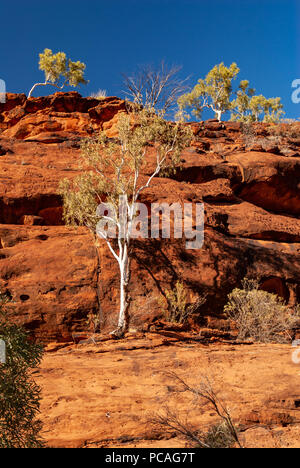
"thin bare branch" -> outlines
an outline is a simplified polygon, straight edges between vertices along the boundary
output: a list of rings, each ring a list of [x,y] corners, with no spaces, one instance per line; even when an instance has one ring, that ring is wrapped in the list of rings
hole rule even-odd
[[[188,90],[189,88],[187,84],[189,77],[183,79],[177,78],[181,68],[177,66],[167,67],[163,61],[159,68],[154,68],[148,65],[140,67],[139,71],[131,76],[123,74],[125,89],[124,94],[131,100],[137,104],[147,108],[153,108],[161,111],[165,114],[170,113],[176,109],[178,97]]]

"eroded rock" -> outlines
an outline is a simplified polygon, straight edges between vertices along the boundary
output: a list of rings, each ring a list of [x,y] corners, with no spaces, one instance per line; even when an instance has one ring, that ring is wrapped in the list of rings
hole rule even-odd
[[[293,127],[292,138],[288,126],[276,140],[276,150],[267,142],[265,151],[246,151],[242,126],[237,122],[220,122],[212,121],[191,124],[195,137],[191,147],[182,152],[181,164],[173,176],[155,178],[151,187],[142,193],[140,200],[150,207],[152,202],[204,203],[206,219],[205,242],[201,250],[186,250],[184,240],[135,240],[131,290],[133,301],[131,306],[132,326],[140,330],[145,323],[160,316],[161,311],[158,299],[161,289],[172,287],[178,279],[184,281],[191,298],[206,291],[208,299],[200,314],[202,326],[223,319],[222,313],[227,295],[247,275],[258,277],[265,288],[280,295],[292,305],[300,300],[300,227],[299,223],[300,203],[300,158],[297,154],[297,125]],[[62,203],[58,190],[60,179],[74,177],[79,174],[80,139],[103,129],[111,139],[117,135],[118,114],[128,111],[124,101],[114,97],[101,99],[85,98],[73,92],[26,100],[24,95],[8,95],[6,105],[0,104],[0,288],[12,295],[15,318],[45,340],[68,341],[73,332],[85,331],[88,312],[98,310],[100,298],[102,329],[108,330],[115,326],[118,307],[119,276],[117,266],[105,244],[100,245],[100,282],[97,288],[97,258],[92,239],[84,230],[73,230],[63,225]],[[260,139],[267,139],[275,127],[259,123],[254,129]],[[143,179],[153,170],[155,159],[154,149],[149,148]]]

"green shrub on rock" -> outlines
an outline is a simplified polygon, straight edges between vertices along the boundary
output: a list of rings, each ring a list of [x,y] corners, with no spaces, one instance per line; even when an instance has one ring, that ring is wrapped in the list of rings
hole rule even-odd
[[[258,281],[245,279],[243,282],[243,289],[234,289],[228,296],[229,302],[225,305],[224,310],[228,317],[234,321],[238,331],[238,339],[244,340],[250,338],[256,341],[265,343],[274,342],[288,342],[291,338],[291,330],[298,324],[300,315],[297,310],[293,315],[291,311],[282,299],[276,295],[259,289],[259,285]]]

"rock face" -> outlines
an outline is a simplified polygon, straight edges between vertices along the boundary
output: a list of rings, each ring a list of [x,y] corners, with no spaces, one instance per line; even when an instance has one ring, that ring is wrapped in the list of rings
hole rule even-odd
[[[299,448],[300,427],[299,422],[299,366],[291,361],[291,345],[269,345],[235,346],[223,343],[204,345],[192,339],[183,341],[153,333],[149,333],[144,337],[131,337],[119,342],[114,341],[93,345],[72,346],[45,354],[37,380],[42,387],[41,417],[43,424],[43,434],[47,446],[58,448],[136,448],[176,448],[191,447],[191,443],[172,430],[153,424],[153,415],[164,414],[166,406],[183,421],[187,421],[190,428],[206,428],[219,421],[210,405],[202,404],[187,392],[183,392],[177,380],[171,377],[171,373],[177,375],[193,388],[198,388],[202,376],[209,375],[214,389],[230,411],[233,422],[241,428],[240,441],[245,448]]]
[[[279,294],[292,305],[300,300],[300,140],[300,124],[278,125],[254,124],[251,136],[239,123],[209,121],[191,124],[195,136],[191,146],[182,153],[182,167],[170,178],[155,178],[151,187],[141,195],[141,200],[149,205],[152,202],[205,202],[205,240],[202,250],[186,250],[184,239],[136,240],[132,267],[131,304],[132,326],[139,327],[161,313],[157,299],[161,289],[169,288],[179,279],[185,283],[192,297],[204,291],[208,294],[206,303],[200,312],[202,321],[212,322],[214,317],[222,318],[222,311],[228,293],[247,275],[258,277],[264,289]],[[0,104],[0,289],[10,294],[13,300],[12,308],[15,318],[44,340],[69,340],[73,331],[85,330],[88,312],[101,310],[102,327],[109,329],[115,325],[118,302],[119,277],[115,262],[104,244],[99,247],[100,263],[92,240],[84,229],[70,229],[62,224],[62,202],[58,192],[59,181],[66,177],[71,178],[79,174],[80,139],[103,129],[111,139],[116,135],[116,123],[120,112],[126,112],[126,102],[114,97],[101,99],[83,98],[76,92],[55,94],[47,97],[26,99],[25,95],[8,94],[6,104]],[[154,163],[149,151],[146,173]]]

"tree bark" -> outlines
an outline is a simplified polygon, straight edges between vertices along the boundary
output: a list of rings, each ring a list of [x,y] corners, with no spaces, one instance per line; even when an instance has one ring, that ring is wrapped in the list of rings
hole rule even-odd
[[[103,316],[101,303],[100,294],[100,282],[101,270],[101,266],[100,255],[97,246],[95,245],[97,263],[96,270],[96,287],[97,299],[98,307],[99,327],[99,333],[101,330],[101,326],[103,322]]]
[[[217,118],[220,123],[221,121],[222,111],[220,110],[216,110]]]
[[[36,83],[31,89],[28,95],[28,99],[31,98],[32,94],[36,87],[41,86],[53,86],[60,90],[63,89],[63,88],[65,84],[64,83],[61,87],[53,83],[49,82],[44,82],[46,83]]]
[[[120,266],[120,308],[118,326],[118,330],[124,333],[128,330],[129,322],[129,314],[130,298],[129,291],[130,269],[130,259],[127,252]]]

